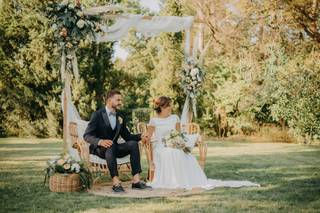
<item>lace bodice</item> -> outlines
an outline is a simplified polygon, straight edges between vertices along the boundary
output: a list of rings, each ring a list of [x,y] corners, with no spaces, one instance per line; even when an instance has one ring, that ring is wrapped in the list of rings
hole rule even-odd
[[[157,144],[161,143],[162,145],[162,138],[163,138],[169,134],[170,134],[170,132],[176,128],[176,124],[180,122],[180,120],[178,116],[173,114],[165,118],[159,118],[155,117],[150,119],[149,125],[155,127],[155,130],[151,139],[152,143],[157,143]]]

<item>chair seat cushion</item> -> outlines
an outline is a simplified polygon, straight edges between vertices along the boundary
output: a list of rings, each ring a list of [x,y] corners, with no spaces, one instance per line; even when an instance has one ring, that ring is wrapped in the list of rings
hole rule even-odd
[[[96,155],[90,154],[89,159],[90,162],[95,163],[102,164],[106,165],[107,164],[106,160],[101,158]],[[117,158],[116,161],[117,159],[117,163],[118,165],[123,164],[130,163],[130,155],[128,155],[122,158]]]

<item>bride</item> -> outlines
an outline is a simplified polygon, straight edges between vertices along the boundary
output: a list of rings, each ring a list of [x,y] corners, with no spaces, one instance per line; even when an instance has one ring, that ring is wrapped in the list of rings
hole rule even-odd
[[[180,131],[180,121],[178,116],[171,113],[172,109],[171,104],[171,99],[168,97],[162,96],[155,100],[155,106],[156,116],[150,119],[149,126],[148,124],[147,140],[152,143],[154,160],[153,158],[155,170],[154,179],[148,184],[154,188],[182,188],[186,189],[199,188],[210,189],[221,186],[230,187],[253,186],[258,186],[260,185],[247,181],[225,181],[210,179],[207,178],[194,156],[191,154],[187,154],[180,149],[169,148],[164,146],[163,138],[170,134],[171,131],[175,130]],[[193,144],[197,138],[193,137]],[[187,138],[192,139],[192,136]]]

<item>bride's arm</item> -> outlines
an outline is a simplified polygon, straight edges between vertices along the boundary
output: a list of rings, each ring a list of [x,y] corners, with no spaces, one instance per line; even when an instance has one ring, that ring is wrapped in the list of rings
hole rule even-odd
[[[147,128],[147,136],[148,140],[147,138],[148,141],[146,142],[150,142],[150,141],[155,129],[155,127],[151,125],[148,125]]]

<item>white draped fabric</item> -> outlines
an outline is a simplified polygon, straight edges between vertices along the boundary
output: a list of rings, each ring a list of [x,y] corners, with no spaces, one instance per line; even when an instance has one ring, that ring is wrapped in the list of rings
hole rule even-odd
[[[181,124],[182,126],[187,124],[188,122],[189,124],[189,119],[190,105],[190,101],[189,94],[186,98],[183,108],[181,116]]]
[[[69,74],[65,74],[65,88],[62,94],[61,101],[62,99],[62,107],[64,104],[64,92],[66,92],[67,102],[67,125],[71,122],[73,122],[77,123],[77,128],[78,134],[80,139],[83,139],[83,135],[88,123],[88,121],[86,121],[82,120],[76,108],[72,102],[71,87],[70,77]],[[68,134],[69,130],[67,128],[67,144],[68,152],[70,156],[77,160],[81,160],[76,149],[72,148],[72,142],[70,134]]]
[[[186,31],[185,52],[189,52],[190,46],[190,41],[189,43],[190,35],[190,31],[193,21],[194,17],[190,16],[185,17],[167,16],[154,16],[150,19],[146,19],[144,15],[126,14],[122,14],[116,19],[114,24],[110,26],[104,25],[102,28],[103,33],[96,33],[96,42],[116,41],[120,40],[127,35],[130,29],[135,29],[139,33],[143,34],[144,36],[149,37],[158,35],[162,32],[175,32]]]

